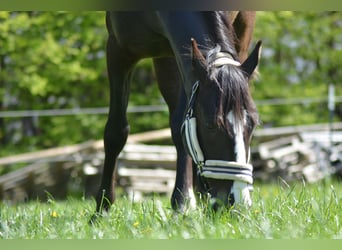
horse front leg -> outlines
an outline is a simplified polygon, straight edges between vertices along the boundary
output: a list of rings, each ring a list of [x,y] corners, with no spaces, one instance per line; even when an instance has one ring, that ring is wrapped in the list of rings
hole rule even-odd
[[[194,196],[192,182],[193,178],[192,167],[192,160],[186,151],[182,141],[181,128],[186,106],[186,96],[181,85],[182,79],[178,69],[178,66],[174,58],[159,58],[154,60],[154,67],[158,82],[159,88],[168,106],[170,115],[170,124],[173,141],[177,152],[176,177],[174,189],[171,198],[171,205],[174,210],[182,212],[189,206],[194,207],[196,206],[196,202]]]
[[[181,98],[179,107],[176,111],[172,116],[171,121],[171,126],[172,138],[176,148],[177,154],[177,166],[175,186],[172,194],[171,201],[172,208],[176,211],[185,212],[189,208],[196,208],[196,199],[194,194],[193,179],[193,162],[186,150],[182,139],[181,128],[183,121],[184,107],[187,105],[180,104],[186,100],[184,92],[180,98]]]
[[[183,213],[190,208],[191,209],[196,208],[196,199],[194,194],[193,183],[192,159],[183,148],[178,148],[176,145],[177,153],[177,167],[175,184],[174,189],[172,193],[171,200],[171,205],[174,211]],[[174,139],[175,141],[179,139]]]
[[[115,184],[113,181],[113,176],[115,169],[116,159],[123,148],[126,142],[129,132],[129,127],[126,115],[129,93],[129,84],[134,61],[127,58],[124,51],[117,45],[114,35],[109,35],[107,46],[107,65],[110,88],[110,101],[108,117],[104,132],[104,145],[105,157],[103,171],[100,186],[96,198],[96,215],[100,214],[103,210],[107,211],[115,199]]]

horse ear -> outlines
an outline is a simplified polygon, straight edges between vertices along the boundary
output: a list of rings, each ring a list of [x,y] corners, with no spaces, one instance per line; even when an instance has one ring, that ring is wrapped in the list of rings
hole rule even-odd
[[[241,67],[247,75],[248,78],[250,78],[258,65],[260,59],[262,46],[262,42],[263,41],[259,40],[256,45],[252,52],[246,60],[242,63]]]
[[[199,49],[196,40],[193,38],[191,38],[192,48],[192,62],[195,69],[200,71],[197,73],[201,73],[205,72],[206,75],[207,69],[207,63],[202,53]]]

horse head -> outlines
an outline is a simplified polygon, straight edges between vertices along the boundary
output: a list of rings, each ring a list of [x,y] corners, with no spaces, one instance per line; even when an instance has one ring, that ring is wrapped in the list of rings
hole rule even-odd
[[[193,71],[197,80],[193,85],[192,91],[185,120],[183,126],[183,136],[187,149],[198,169],[197,182],[201,185],[200,189],[209,194],[215,208],[221,204],[241,203],[251,205],[250,188],[253,182],[252,167],[249,163],[250,153],[250,145],[252,134],[258,122],[258,116],[256,107],[251,97],[248,83],[259,62],[261,47],[261,42],[259,41],[250,56],[242,63],[238,62],[234,56],[224,51],[219,46],[207,51],[205,56],[199,48],[194,38],[192,41],[192,57]]]

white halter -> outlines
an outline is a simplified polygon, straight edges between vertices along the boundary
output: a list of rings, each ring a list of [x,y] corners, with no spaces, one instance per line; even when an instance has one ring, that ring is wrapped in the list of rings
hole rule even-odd
[[[185,139],[185,143],[189,153],[197,166],[201,177],[224,180],[232,180],[234,183],[231,191],[234,195],[235,201],[249,205],[251,205],[251,200],[249,192],[250,188],[247,186],[253,184],[253,166],[248,163],[242,163],[234,161],[225,161],[221,160],[205,159],[204,155],[199,143],[197,135],[197,125],[196,118],[193,111],[194,107],[194,102],[197,90],[199,85],[199,81],[196,81],[192,88],[192,93],[188,105],[188,110],[182,128],[182,132]],[[220,52],[214,55],[216,56],[209,65],[216,67],[220,67],[228,64],[236,66],[240,66],[241,64],[233,59],[228,53]]]
[[[247,163],[245,164],[232,161],[212,160],[205,160],[204,155],[199,143],[197,135],[197,123],[196,119],[193,115],[193,99],[198,88],[199,82],[198,80],[194,85],[192,89],[192,93],[189,104],[190,104],[182,129],[185,137],[185,140],[189,153],[199,169],[201,176],[208,178],[228,180],[235,180],[242,181],[249,184],[253,184],[253,174],[252,176],[253,166]]]
[[[215,54],[215,58],[214,59],[211,63],[212,66],[216,67],[220,67],[224,65],[231,64],[229,65],[240,66],[241,64],[241,63],[233,59],[230,54],[223,52],[219,52]]]

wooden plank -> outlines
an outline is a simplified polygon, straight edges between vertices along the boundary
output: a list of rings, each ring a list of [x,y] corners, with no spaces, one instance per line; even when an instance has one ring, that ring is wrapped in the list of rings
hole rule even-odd
[[[330,132],[328,131],[314,131],[310,132],[304,132],[300,133],[300,135],[303,141],[312,142],[317,142],[330,143],[330,139],[333,143],[338,143],[342,142],[342,132],[340,131],[333,131],[330,135]]]
[[[142,193],[154,193],[152,192],[161,193],[168,193],[172,192],[175,180],[176,171],[172,170],[158,169],[142,169],[121,167],[118,170],[118,176],[119,180],[118,181],[126,191],[133,197],[137,195],[137,191],[140,197]],[[128,179],[123,182],[122,180],[126,178]]]
[[[127,189],[131,191],[131,192],[138,191],[146,193],[154,193],[152,192],[159,193],[168,193],[172,192],[173,188],[173,186],[164,185],[154,182],[137,182]]]
[[[128,136],[127,143],[139,143],[148,142],[156,140],[168,139],[171,138],[171,130],[168,128],[164,129],[162,129],[158,130],[145,132],[134,134]],[[99,149],[103,148],[103,140],[98,140],[93,144],[94,149]]]
[[[34,164],[26,167],[24,167],[15,171],[13,171],[4,175],[0,176],[0,185],[1,185],[6,189],[10,189],[22,184],[26,182],[26,180],[27,176],[32,175],[36,177],[37,183],[43,183],[47,184],[55,181],[53,176],[51,176],[50,170],[52,167],[45,164]],[[63,164],[63,169],[66,170],[72,167],[72,165]]]
[[[119,159],[125,161],[126,159],[130,161],[144,161],[159,162],[157,161],[164,162],[175,162],[176,160],[176,155],[174,154],[168,154],[152,153],[148,152],[144,153],[138,152],[124,152],[120,155]]]
[[[274,158],[278,159],[284,156],[284,155],[293,153],[299,150],[302,146],[300,145],[299,138],[296,136],[289,136],[291,137],[287,137],[274,140],[268,142],[262,143],[259,146],[259,153],[261,158],[264,159]]]
[[[124,152],[139,152],[146,153],[144,152],[155,153],[172,154],[176,154],[176,150],[174,146],[160,145],[151,145],[132,143],[127,143],[124,148],[123,151]]]
[[[119,159],[125,160],[125,159],[130,160],[145,161],[143,160],[152,161],[156,161],[175,162],[176,160],[176,154],[167,154],[148,152],[146,151],[145,153],[139,152],[124,152],[120,155]]]
[[[92,147],[94,142],[93,141],[89,141],[87,142],[70,146],[65,146],[48,149],[30,153],[19,154],[17,155],[0,158],[0,165],[6,165],[25,162],[36,162],[42,159],[51,158],[68,155],[84,150],[93,148]]]
[[[129,143],[146,142],[155,140],[159,140],[164,139],[171,138],[171,130],[168,128],[164,129],[158,130],[155,131],[151,131],[137,134],[130,135],[128,138],[127,142]]]
[[[123,160],[119,160],[117,165],[119,166],[117,167],[124,166],[133,168],[137,168],[148,169],[146,168],[153,169],[161,168],[168,169],[176,169],[176,165],[175,162],[165,161],[150,161],[146,160],[142,161],[136,160],[130,160],[127,159]]]
[[[0,183],[9,182],[16,182],[24,178],[30,173],[40,173],[47,170],[48,168],[47,166],[43,165],[38,165],[34,164],[36,165],[32,165],[25,167],[24,167],[15,171],[13,171],[4,175],[0,176]]]
[[[118,175],[121,177],[139,178],[143,178],[145,179],[147,178],[152,180],[153,179],[175,179],[176,173],[176,172],[172,170],[156,169],[146,169],[128,168],[122,167],[118,169]]]
[[[143,168],[155,168],[160,167],[170,169],[176,169],[176,160],[177,158],[175,146],[144,145],[142,144],[127,144],[122,151],[119,156],[118,162],[118,166],[132,167],[134,168],[138,167]]]
[[[259,138],[260,137],[278,137],[289,135],[297,134],[302,132],[315,131],[327,131],[330,129],[330,125],[327,123],[323,124],[306,125],[296,126],[277,127],[273,128],[263,128],[257,129],[253,135],[253,137]],[[340,123],[333,123],[331,127],[335,130],[342,130],[342,122],[338,122]]]

